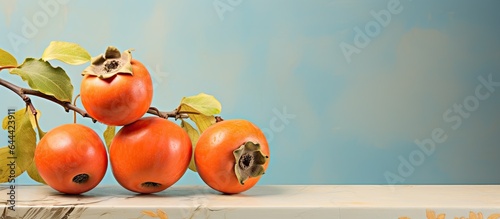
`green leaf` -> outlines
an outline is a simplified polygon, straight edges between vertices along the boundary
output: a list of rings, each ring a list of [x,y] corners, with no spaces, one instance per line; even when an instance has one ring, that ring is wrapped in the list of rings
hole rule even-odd
[[[106,146],[109,152],[109,148],[112,141],[116,133],[116,127],[114,126],[107,126],[107,127],[103,134]]]
[[[27,172],[30,177],[31,178],[37,182],[44,184],[46,184],[46,183],[41,176],[40,176],[35,164],[35,162],[32,162],[28,169],[27,168]]]
[[[74,43],[57,41],[52,41],[49,45],[45,50],[41,58],[46,61],[55,59],[73,65],[79,65],[91,61],[91,56],[85,49],[79,45]]]
[[[201,93],[195,96],[185,97],[181,100],[180,108],[180,112],[197,112],[207,116],[218,114],[221,112],[221,105],[220,103],[214,96],[205,94],[206,93]]]
[[[35,129],[37,129],[37,120],[39,120],[41,116],[41,112],[38,110],[36,110],[37,114],[35,119],[35,116],[31,113],[29,113],[30,121],[31,125],[32,123],[32,128]]]
[[[37,90],[45,94],[53,96],[60,101],[69,102],[72,100],[73,86],[70,79],[64,70],[60,67],[54,68],[47,62],[40,59],[27,58],[24,63],[20,66],[11,70],[11,73],[14,74],[19,75],[23,80],[27,82],[32,89]]]
[[[40,141],[45,135],[47,133],[43,131],[39,125],[37,125],[37,130],[39,138]]]
[[[189,114],[189,118],[195,123],[200,133],[202,133],[210,126],[216,123],[216,120],[214,116],[207,116],[199,114]]]
[[[182,119],[181,123],[181,127],[186,131],[191,141],[192,145],[192,157],[189,165],[189,169],[195,172],[197,172],[196,166],[194,160],[194,153],[195,147],[200,136],[198,131],[187,122],[186,121]]]
[[[188,134],[191,140],[193,149],[193,155],[188,168],[195,172],[197,171],[194,161],[194,150],[199,137],[209,126],[215,124],[216,120],[214,116],[215,114],[219,114],[221,111],[221,104],[214,96],[205,94],[206,93],[200,93],[200,94],[193,96],[183,98],[178,109],[179,113],[186,113],[191,120],[195,123],[198,129],[198,131],[186,121],[182,120],[181,126]]]
[[[16,161],[16,165],[23,171],[27,170],[33,161],[34,153],[36,145],[36,134],[31,124],[29,115],[31,112],[26,110],[26,108],[20,110],[15,112],[13,115],[14,118],[7,116],[4,119],[2,123],[2,128],[8,131],[8,121],[14,121],[15,125],[14,138],[15,152],[14,156],[17,157]]]
[[[7,147],[3,147],[1,148],[0,149],[0,183],[3,183],[11,181],[24,172],[20,167],[16,164],[14,169],[11,169],[12,163],[12,162],[16,162],[17,159],[13,159],[11,154],[10,153],[10,149]],[[10,173],[13,171],[13,174]]]
[[[46,133],[41,128],[38,122],[41,116],[41,112],[38,110],[36,110],[37,114],[36,115],[36,119],[35,116],[31,113],[29,113],[30,118],[30,122],[32,125],[33,129],[37,131],[38,133],[39,138],[41,141],[41,139]]]
[[[201,93],[195,96],[185,97],[181,100],[181,103],[177,110],[181,113],[187,113],[189,117],[196,125],[198,127],[199,133],[203,133],[204,130],[216,122],[215,118],[213,115],[217,114],[221,112],[221,104],[214,96]]]
[[[0,66],[18,66],[17,61],[14,56],[7,52],[7,51],[0,49]]]

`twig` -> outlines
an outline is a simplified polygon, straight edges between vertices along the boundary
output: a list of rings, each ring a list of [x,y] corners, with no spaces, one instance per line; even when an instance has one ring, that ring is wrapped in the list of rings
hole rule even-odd
[[[36,110],[32,103],[30,98],[28,95],[36,96],[53,102],[56,103],[64,108],[67,113],[70,109],[78,113],[83,117],[86,117],[91,119],[95,122],[97,121],[91,117],[86,111],[77,107],[69,102],[67,102],[61,101],[54,97],[50,95],[45,94],[39,91],[20,87],[2,79],[0,79],[0,85],[1,85],[7,88],[15,93],[22,98],[24,102],[25,102],[32,112],[32,114],[36,116]]]
[[[180,118],[188,118],[188,114],[184,113],[180,113],[177,109],[173,111],[165,112],[163,112],[159,110],[155,107],[150,107],[147,113],[155,115],[165,119],[170,117],[171,118],[179,119]]]

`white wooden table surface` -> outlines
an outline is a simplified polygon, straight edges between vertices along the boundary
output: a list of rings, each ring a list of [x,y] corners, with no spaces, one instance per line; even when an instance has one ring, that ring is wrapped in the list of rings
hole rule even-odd
[[[203,186],[174,186],[160,193],[148,195],[139,195],[128,191],[118,186],[100,186],[89,192],[79,196],[63,195],[46,186],[16,186],[15,197],[10,197],[8,185],[1,185],[0,195],[3,205],[2,218],[155,218],[167,218],[224,218],[235,218],[239,219],[252,218],[330,218],[334,219],[381,218],[433,218],[441,218],[500,219],[500,185],[402,185],[396,186],[374,185],[300,185],[278,186],[257,186],[246,192],[236,195],[223,195]],[[10,205],[15,200],[15,206]]]

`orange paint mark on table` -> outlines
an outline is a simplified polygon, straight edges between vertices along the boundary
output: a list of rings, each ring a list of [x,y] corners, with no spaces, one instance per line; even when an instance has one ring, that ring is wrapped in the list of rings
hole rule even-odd
[[[489,215],[487,218],[485,218],[482,212],[475,213],[474,211],[470,211],[469,213],[469,217],[454,217],[454,219],[500,219],[500,213],[497,213]],[[446,219],[446,214],[443,213],[441,214],[436,215],[435,211],[428,209],[426,211],[426,218],[429,219]],[[410,217],[402,216],[397,219],[411,219]]]

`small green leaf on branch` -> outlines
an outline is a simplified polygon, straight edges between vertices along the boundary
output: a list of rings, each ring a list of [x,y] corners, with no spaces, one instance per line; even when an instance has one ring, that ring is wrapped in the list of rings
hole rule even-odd
[[[17,61],[14,56],[7,52],[7,51],[0,49],[0,67],[3,66],[18,66]]]
[[[207,128],[216,123],[216,120],[214,116],[209,116],[198,114],[188,114],[189,118],[195,123],[198,129],[200,134],[204,132]]]
[[[193,122],[195,122],[200,134],[207,128],[216,122],[214,115],[220,113],[222,108],[220,103],[214,96],[201,93],[195,96],[185,97],[181,100],[181,104],[178,108],[178,113],[186,113]]]
[[[103,135],[107,149],[109,150],[110,145],[116,133],[116,127],[114,126],[107,126],[106,130],[104,131]]]
[[[36,119],[35,116],[31,113],[29,114],[30,118],[30,121],[34,130],[35,130],[39,133],[38,134],[40,141],[46,133],[41,128],[38,122],[41,116],[41,112],[38,110],[36,110],[37,114],[36,115]]]
[[[205,94],[206,93],[200,93],[200,94],[193,96],[183,98],[177,110],[178,113],[187,114],[190,119],[195,123],[198,129],[198,131],[186,121],[182,119],[181,126],[188,134],[191,140],[193,149],[193,155],[189,167],[192,171],[197,172],[196,167],[194,161],[194,151],[195,147],[200,135],[210,126],[216,122],[214,115],[220,113],[222,108],[220,103],[214,96]]]
[[[18,165],[15,165],[14,172],[14,174],[11,174],[12,169],[11,168],[11,164],[12,166],[14,161],[15,163],[17,159],[14,159],[12,155],[10,153],[11,149],[8,147],[4,147],[0,148],[0,183],[10,182],[15,178],[20,175],[24,172]]]
[[[36,134],[34,130],[30,121],[30,117],[31,111],[27,110],[24,108],[13,114],[15,126],[14,137],[14,143],[15,147],[13,156],[17,158],[16,161],[16,165],[23,171],[27,170],[33,161],[35,148],[36,148]],[[2,128],[5,130],[9,129],[9,121],[13,120],[8,116],[3,119]],[[0,166],[1,170],[5,166]]]
[[[188,97],[184,97],[181,101],[180,110],[178,111],[183,112],[197,112],[207,116],[215,115],[220,113],[222,108],[220,103],[214,96],[205,94],[206,93],[200,93],[200,94],[193,96]]]
[[[197,172],[196,167],[194,160],[194,153],[195,147],[199,138],[199,132],[186,121],[182,119],[181,123],[181,127],[186,131],[191,141],[192,145],[192,157],[189,165],[189,169],[195,172]]]
[[[59,67],[55,68],[47,62],[40,59],[27,58],[22,65],[18,67],[11,70],[11,74],[19,75],[23,80],[27,82],[29,86],[33,89],[41,92],[48,95],[53,96],[57,99],[64,102],[71,102],[73,90],[73,86],[69,77],[63,69]]]
[[[37,168],[36,167],[35,162],[33,161],[26,171],[27,171],[28,174],[30,178],[37,182],[44,184],[46,184],[46,183],[40,175]]]
[[[41,58],[46,61],[52,60],[54,59],[59,60],[68,64],[75,65],[79,65],[91,61],[91,56],[85,49],[79,45],[74,43],[57,41],[52,41],[49,45],[45,50]]]
[[[29,113],[30,122],[32,125],[32,127],[35,131],[37,128],[37,123],[36,121],[40,119],[41,115],[41,112],[38,110],[36,110],[36,119],[35,116],[31,113]]]

